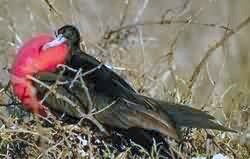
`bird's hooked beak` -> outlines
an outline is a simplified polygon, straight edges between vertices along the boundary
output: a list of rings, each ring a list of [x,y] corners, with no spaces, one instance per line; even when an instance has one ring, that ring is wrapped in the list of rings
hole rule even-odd
[[[58,46],[62,44],[68,40],[62,35],[64,34],[59,34],[53,41],[49,42],[44,45],[43,46],[42,50],[44,50],[54,47]]]

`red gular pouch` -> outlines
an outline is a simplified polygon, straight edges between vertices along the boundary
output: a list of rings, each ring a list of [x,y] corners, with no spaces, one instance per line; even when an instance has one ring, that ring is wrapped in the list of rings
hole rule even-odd
[[[38,98],[37,99],[36,88],[32,84],[31,80],[26,77],[28,76],[32,76],[38,73],[43,72],[54,72],[57,68],[57,64],[64,64],[66,60],[69,53],[69,47],[65,41],[56,44],[55,46],[45,47],[53,41],[56,41],[56,39],[49,35],[39,35],[32,38],[23,44],[23,45],[18,51],[11,69],[10,79],[14,94],[19,98],[25,108],[34,113],[36,113],[45,117],[47,116],[47,108],[41,104]]]

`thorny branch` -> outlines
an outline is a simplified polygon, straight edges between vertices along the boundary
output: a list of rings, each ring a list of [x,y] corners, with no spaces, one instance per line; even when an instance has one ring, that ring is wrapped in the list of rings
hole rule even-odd
[[[50,11],[51,11],[59,15],[61,15],[53,5],[49,0],[44,0],[44,1],[48,7]]]
[[[50,86],[39,80],[32,76],[28,75],[27,74],[27,78],[33,81],[34,82],[38,83],[39,84],[47,89],[57,97],[55,98],[62,99],[66,102],[74,107],[75,107],[78,105],[76,104],[71,100],[67,97],[58,93],[55,89],[56,85],[52,85]]]
[[[162,20],[150,21],[138,22],[133,24],[129,24],[127,25],[121,26],[116,29],[111,30],[104,35],[105,40],[110,38],[112,34],[120,32],[123,30],[128,30],[134,28],[136,28],[138,26],[147,26],[154,25],[177,24],[189,24],[205,26],[210,27],[214,27],[222,29],[228,31],[233,32],[233,30],[227,26],[214,24],[202,23],[195,21],[190,21],[190,19],[179,20],[167,19],[160,19]]]
[[[205,55],[201,61],[196,67],[191,77],[189,87],[189,93],[187,94],[191,94],[191,90],[194,84],[197,80],[198,75],[200,74],[201,70],[206,63],[206,62],[216,49],[222,46],[225,42],[226,41],[236,33],[239,32],[239,31],[250,23],[250,17],[248,17],[238,25],[235,30],[228,30],[223,37],[212,46],[206,51]]]
[[[125,6],[122,13],[120,22],[120,26],[124,26],[123,25],[126,19],[126,17],[128,13],[128,9],[130,4],[130,0],[125,0],[124,4],[125,2]]]
[[[66,65],[58,65],[58,68],[62,68],[62,72],[61,70],[59,77],[67,69],[72,72],[76,73],[76,74],[72,81],[70,81],[70,85],[69,88],[72,88],[74,85],[76,81],[80,82],[82,87],[83,88],[87,97],[88,102],[89,112],[86,114],[80,110],[80,106],[75,103],[67,97],[57,92],[56,89],[58,85],[69,84],[69,82],[63,82],[59,81],[60,78],[57,79],[55,83],[51,85],[47,85],[47,84],[32,76],[27,76],[27,78],[39,84],[43,87],[49,90],[45,95],[41,101],[42,102],[46,100],[46,99],[51,93],[57,97],[55,98],[59,98],[70,104],[73,108],[74,106],[81,115],[81,119],[78,124],[82,124],[80,123],[85,119],[87,119],[93,122],[100,130],[106,134],[108,134],[104,127],[94,118],[94,115],[98,114],[104,111],[109,108],[117,102],[115,101],[114,101],[110,104],[99,110],[95,112],[92,109],[93,103],[87,87],[83,79],[83,77],[87,75],[92,73],[98,69],[100,69],[103,64],[101,64],[96,67],[86,72],[82,72],[82,70],[81,68],[77,70],[70,67]]]
[[[0,96],[4,94],[8,96],[11,100],[11,102],[9,103],[0,103],[0,107],[3,106],[7,107],[8,106],[17,105],[21,105],[21,103],[15,99],[15,97],[11,94],[9,89],[10,87],[10,83],[9,81],[7,85],[3,87],[4,86],[0,86],[2,87],[0,91]]]
[[[84,83],[83,77],[101,68],[103,64],[101,64],[96,67],[95,67],[92,69],[86,72],[83,72],[82,74],[82,70],[81,68],[78,70],[68,67],[70,66],[64,65],[58,65],[58,68],[63,68],[63,70],[68,69],[68,70],[73,72],[76,73],[76,74],[73,80],[72,80],[70,85],[69,88],[72,88],[74,84],[77,80],[78,79],[79,79],[82,85],[81,85],[85,92],[88,100],[88,111],[89,113],[93,111],[92,109],[93,107],[93,102],[91,98],[87,87],[86,86],[85,81]]]

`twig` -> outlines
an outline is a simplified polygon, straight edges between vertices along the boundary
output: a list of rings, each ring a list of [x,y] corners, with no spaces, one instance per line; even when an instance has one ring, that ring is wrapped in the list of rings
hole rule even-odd
[[[32,132],[34,131],[27,130],[20,128],[15,130],[9,129],[5,129],[1,130],[1,133],[26,133],[31,134],[37,136],[39,136],[45,139],[50,143],[55,143],[47,137],[42,135],[37,132]]]
[[[1,83],[1,85],[2,89],[1,87],[0,94],[1,94],[10,88],[10,81],[8,81],[7,85],[3,87]]]
[[[173,16],[175,17],[179,17],[183,15],[188,11],[190,10],[191,2],[193,1],[189,0],[185,0],[183,4],[181,6],[174,8],[168,9],[163,13],[161,17],[163,18],[161,19],[166,19],[166,17],[169,13],[173,13],[174,15],[171,15],[171,19]]]
[[[82,70],[80,67],[79,70],[76,70],[66,65],[58,65],[58,67],[62,67],[63,69],[67,69],[73,72],[76,72],[76,74],[73,80],[72,80],[70,85],[69,88],[72,88],[74,84],[77,80],[79,78],[81,85],[84,90],[87,97],[88,103],[88,113],[91,113],[92,111],[93,103],[91,98],[87,87],[83,79],[83,77],[94,72],[99,69],[104,65],[102,63],[92,69],[83,73],[82,74]]]
[[[92,69],[82,74],[82,77],[92,73],[99,69],[104,65],[102,63]]]
[[[1,88],[0,90],[0,94],[2,94],[5,90],[5,88]]]
[[[32,147],[35,152],[36,150],[36,152],[40,150],[38,146],[36,144],[29,142],[28,141],[21,138],[15,138],[17,139],[12,139],[14,140],[23,142],[27,144]]]
[[[181,152],[175,148],[175,147],[170,144],[169,147],[170,145],[170,150],[173,151],[171,155],[172,155],[173,158],[174,156],[173,152],[174,154],[175,152],[178,156],[179,157],[182,159],[183,159],[187,158],[181,153],[183,152]]]
[[[142,152],[148,156],[150,156],[149,152],[142,146],[136,143],[131,140],[130,141],[132,145],[133,146],[138,147]]]
[[[78,125],[82,125],[81,124],[84,119],[88,119],[89,120],[94,124],[96,125],[99,130],[107,135],[109,135],[105,128],[103,127],[101,123],[94,118],[91,114],[85,114],[87,115],[83,115],[78,123]]]
[[[6,116],[4,116],[1,112],[0,114],[0,120],[1,120],[3,124],[8,126],[10,123],[6,118]]]
[[[98,123],[100,122],[98,121],[94,118],[94,115],[96,115],[104,111],[109,108],[114,104],[118,101],[117,100],[115,101],[114,101],[110,104],[108,105],[96,112],[91,112],[93,113],[86,114],[82,116],[80,122],[79,120],[78,124],[82,124],[81,123],[84,119],[88,119],[94,123],[102,133],[103,131],[107,136],[108,134],[108,133],[104,127],[103,128],[102,124]]]
[[[97,126],[100,131],[106,133],[104,134],[108,135],[108,133],[104,127],[94,118],[94,115],[96,115],[104,111],[109,108],[117,102],[117,101],[118,100],[114,101],[110,104],[106,106],[98,111],[94,112],[90,112],[89,114],[86,114],[82,116],[80,121],[77,123],[79,124],[85,119],[89,119],[91,121]]]
[[[122,17],[121,16],[120,26],[123,26],[124,22],[125,22],[128,11],[129,6],[130,2],[130,0],[124,0],[125,2],[125,6],[123,10]]]
[[[64,20],[62,15],[52,4],[49,0],[44,0],[44,1],[49,8],[49,11],[52,11],[58,15]]]
[[[64,143],[64,141],[70,137],[70,135],[68,136],[67,137],[62,139],[61,141],[56,143],[50,147],[44,152],[43,152],[35,159],[39,159],[45,154],[46,154],[53,149],[60,145]]]
[[[58,64],[57,67],[58,68],[62,68],[64,72],[66,69],[67,69],[73,72],[77,72],[77,69],[74,69],[66,65],[62,64]]]
[[[0,106],[5,106],[6,107],[14,105],[21,105],[23,103],[12,102],[10,103],[0,103]]]
[[[225,154],[228,154],[225,149],[224,150],[222,146],[221,148],[221,145],[217,143],[215,139],[214,140],[214,135],[209,132],[207,131],[209,130],[205,130],[206,134],[207,134],[207,138],[210,139],[211,139],[212,143],[218,148],[221,149],[219,150]],[[221,143],[226,146],[228,147],[226,148],[229,148],[231,152],[234,156],[237,156],[235,152],[227,145],[225,143]],[[212,130],[211,132],[213,132]]]
[[[215,50],[220,47],[233,35],[238,32],[243,28],[249,24],[250,22],[250,17],[248,17],[238,25],[235,30],[228,30],[223,37],[212,46],[206,51],[205,55],[199,64],[196,66],[194,71],[191,77],[189,87],[191,93],[191,89],[196,81],[197,81],[197,78],[201,71],[201,69],[206,63],[206,62]]]
[[[138,22],[133,24],[127,24],[129,25],[122,26],[116,29],[111,30],[107,33],[105,35],[105,39],[109,39],[110,38],[112,34],[119,32],[123,31],[121,30],[126,30],[137,27],[138,26],[143,26],[156,25],[160,25],[181,24],[187,24],[198,25],[210,27],[215,27],[228,31],[232,32],[234,31],[230,28],[226,26],[214,24],[200,23],[196,21],[192,21],[191,23],[189,19],[183,20],[182,20],[164,19],[163,20],[151,21]]]
[[[138,10],[138,11],[134,19],[134,23],[137,23],[142,16],[144,12],[144,11],[146,8],[148,4],[149,0],[144,0],[142,7],[139,9]]]
[[[72,88],[77,79],[80,77],[82,70],[83,69],[79,68],[73,80],[72,80],[70,85],[69,88]]]
[[[79,72],[81,73],[76,77],[82,77],[90,74],[101,68],[103,65],[102,63],[97,66],[91,69],[90,70],[83,73]],[[74,69],[68,66],[63,64],[59,64],[58,66],[57,64],[57,68],[67,69],[75,73],[76,73],[80,70]]]
[[[93,106],[93,102],[89,93],[88,87],[86,85],[83,79],[82,80],[82,76],[80,79],[82,88],[83,88],[86,94],[88,102],[88,113],[91,113],[92,111]]]
[[[91,141],[91,137],[90,133],[86,136],[88,136],[88,141],[89,153],[89,157],[90,159],[94,159],[93,154],[93,147]]]
[[[236,159],[237,155],[238,156],[234,150],[227,144],[223,142],[219,142],[223,145],[226,146]],[[217,144],[219,143],[215,143]],[[217,146],[218,145],[216,145],[216,146]]]
[[[112,102],[112,103],[97,111],[90,114],[94,115],[98,114],[104,111],[109,108],[116,103],[119,99],[116,100]]]
[[[65,96],[61,95],[62,94],[57,93],[55,89],[52,88],[54,87],[49,86],[41,81],[32,76],[28,75],[27,74],[27,78],[37,83],[51,91],[56,97],[57,98],[63,99],[63,100],[74,107],[75,107],[78,105],[76,104],[71,100]]]
[[[87,97],[88,103],[88,112],[89,114],[92,110],[93,103],[91,98],[87,87],[83,79],[81,78],[83,77],[82,73],[82,69],[80,67],[76,74],[73,80],[72,80],[70,85],[69,88],[72,88],[74,84],[77,80],[79,77],[81,84],[81,86],[84,90]]]
[[[58,98],[62,99],[77,109],[81,116],[81,120],[79,122],[80,124],[83,119],[88,119],[94,123],[101,131],[107,134],[108,134],[107,132],[101,124],[94,118],[90,108],[88,114],[83,113],[79,108],[81,108],[71,100],[65,96],[62,95],[57,92],[56,91],[55,89],[57,85],[55,82],[55,84],[50,86],[32,76],[28,75],[27,78],[37,83],[46,88]],[[91,70],[85,73],[81,74],[81,70],[77,72],[80,72],[76,75],[79,76],[80,80],[80,81],[88,99],[89,105],[90,106],[92,107],[93,103],[87,88],[82,77],[87,74],[91,73],[102,66],[103,65],[98,65],[98,66]],[[66,68],[74,72],[75,72],[75,70],[68,66],[64,65],[60,65],[59,67]],[[94,114],[96,114],[99,112],[103,111],[108,108],[105,107],[105,109],[102,109],[96,113]],[[113,103],[112,101],[111,105],[108,105],[109,108]],[[74,78],[76,82],[77,79],[78,78]],[[65,71],[64,69],[63,71]]]

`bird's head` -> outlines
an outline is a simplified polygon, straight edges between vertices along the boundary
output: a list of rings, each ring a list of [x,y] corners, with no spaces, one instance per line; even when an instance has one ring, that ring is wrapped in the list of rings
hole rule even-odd
[[[77,48],[79,47],[80,39],[80,34],[78,30],[75,26],[71,25],[64,25],[64,26],[58,29],[55,33],[56,38],[52,41],[46,44],[43,48],[45,49],[49,48],[56,47],[61,44],[63,43],[67,43],[71,49],[73,48]]]
[[[72,46],[78,46],[80,42],[80,34],[78,30],[75,26],[71,25],[66,25],[58,29],[57,33],[56,31],[56,36],[60,36],[61,35],[65,38],[67,39],[68,43]]]

